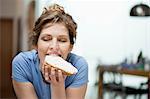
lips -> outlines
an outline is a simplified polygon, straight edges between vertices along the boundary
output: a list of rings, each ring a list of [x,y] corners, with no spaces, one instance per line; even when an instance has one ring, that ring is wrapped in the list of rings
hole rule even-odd
[[[58,53],[48,53],[45,55],[50,55],[62,57],[62,55]]]

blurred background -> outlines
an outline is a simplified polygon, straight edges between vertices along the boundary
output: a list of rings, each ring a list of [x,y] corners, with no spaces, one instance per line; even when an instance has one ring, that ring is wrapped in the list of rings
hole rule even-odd
[[[63,6],[68,13],[71,14],[78,25],[77,33],[77,40],[73,52],[84,57],[88,61],[89,65],[89,78],[88,89],[86,95],[86,99],[98,99],[98,86],[96,83],[98,82],[99,76],[97,69],[99,65],[107,66],[119,64],[119,67],[124,61],[126,64],[136,64],[138,59],[139,54],[142,53],[142,58],[144,58],[144,66],[141,70],[150,72],[150,14],[150,10],[146,10],[150,7],[150,0],[0,0],[0,98],[16,98],[12,87],[11,78],[11,63],[12,59],[15,55],[21,51],[26,51],[31,49],[31,46],[28,40],[29,33],[31,32],[35,21],[40,15],[44,7],[52,3],[57,3]],[[147,77],[142,77],[127,75],[123,75],[122,80],[122,84],[126,85],[138,87],[141,83],[147,81]],[[137,5],[142,5],[142,4],[148,8],[143,7],[133,8]],[[108,80],[110,76],[105,74],[103,79]],[[111,99],[106,97],[108,95],[104,95],[105,99]],[[142,99],[148,99],[145,95]],[[134,97],[128,97],[128,99],[134,99]],[[123,99],[118,97],[114,99]]]

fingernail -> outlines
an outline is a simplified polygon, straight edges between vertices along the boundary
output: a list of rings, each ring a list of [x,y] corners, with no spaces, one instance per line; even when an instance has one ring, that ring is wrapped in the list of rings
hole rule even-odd
[[[61,72],[61,70],[58,70],[58,72]]]

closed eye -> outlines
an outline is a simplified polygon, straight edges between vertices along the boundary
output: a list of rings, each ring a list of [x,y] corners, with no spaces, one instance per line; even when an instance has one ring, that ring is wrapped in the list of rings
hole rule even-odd
[[[41,38],[43,41],[47,41],[52,40],[52,37],[50,36],[45,36]]]
[[[65,38],[61,38],[57,41],[63,42],[67,42],[67,39]]]

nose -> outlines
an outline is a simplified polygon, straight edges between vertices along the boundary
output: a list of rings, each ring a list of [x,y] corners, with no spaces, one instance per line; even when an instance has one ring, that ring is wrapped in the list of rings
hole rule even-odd
[[[57,51],[59,47],[58,42],[56,38],[54,38],[50,41],[49,45],[49,49],[53,51]]]

